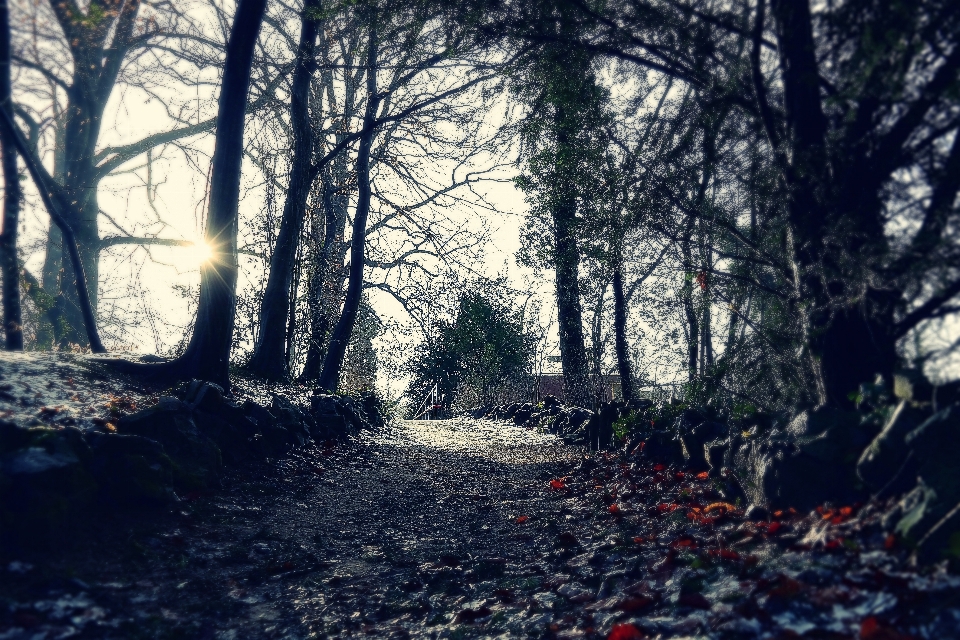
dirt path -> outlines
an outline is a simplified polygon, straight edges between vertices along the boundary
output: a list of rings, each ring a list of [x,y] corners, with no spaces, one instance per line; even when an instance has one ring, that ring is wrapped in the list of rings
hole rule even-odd
[[[341,637],[422,638],[717,638],[829,638],[855,640],[960,638],[960,579],[941,568],[910,570],[906,552],[874,537],[870,509],[840,509],[829,514],[771,514],[770,520],[757,520],[719,500],[714,480],[620,451],[587,457],[552,437],[499,423],[460,419],[434,422],[409,422],[344,443],[292,452],[284,458],[233,471],[214,495],[186,496],[171,513],[96,519],[87,529],[64,529],[55,551],[40,555],[0,553],[0,640],[62,638],[193,638],[216,639]]]
[[[541,575],[543,567],[526,567],[539,559],[547,529],[517,526],[521,515],[561,517],[561,499],[543,489],[581,454],[551,437],[500,424],[463,419],[432,422],[404,422],[384,433],[366,434],[353,443],[293,453],[252,473],[248,469],[226,478],[224,491],[182,502],[173,518],[156,517],[131,525],[123,521],[103,523],[94,545],[73,544],[50,566],[30,557],[9,563],[2,581],[11,617],[0,621],[0,638],[65,637],[76,629],[85,637],[209,637],[217,638],[320,637],[372,632],[399,637],[437,637],[453,622],[463,622],[481,614],[505,575]],[[503,632],[528,624],[504,615]]]

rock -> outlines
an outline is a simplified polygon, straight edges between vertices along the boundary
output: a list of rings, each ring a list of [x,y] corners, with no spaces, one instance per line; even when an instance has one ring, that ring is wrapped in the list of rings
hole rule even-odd
[[[159,442],[175,464],[174,471],[174,479],[177,486],[187,490],[208,488],[217,482],[222,468],[222,459],[220,450],[214,441],[202,433],[193,420],[189,412],[179,410],[171,411],[156,406],[123,418],[117,424],[118,432],[142,436]]]
[[[760,521],[769,520],[770,512],[763,506],[755,504],[751,504],[744,512],[744,518],[748,521]]]
[[[307,442],[310,437],[310,433],[302,412],[288,400],[276,394],[273,394],[273,401],[271,407],[271,413],[277,416],[278,424],[289,432],[294,439],[297,446],[302,446]]]
[[[71,517],[85,510],[95,497],[97,484],[87,469],[92,453],[78,429],[68,427],[56,429],[43,427],[24,429],[4,422],[0,428],[0,530],[29,538],[33,533],[50,531]]]
[[[277,420],[275,416],[262,406],[250,400],[245,400],[241,407],[244,415],[255,422],[258,428],[266,424],[275,424]]]
[[[717,438],[704,444],[703,448],[705,460],[708,466],[711,477],[719,477],[721,470],[730,466],[731,439],[727,438]]]
[[[907,448],[905,441],[907,434],[915,429],[924,421],[928,414],[914,407],[904,399],[898,405],[881,431],[864,451],[857,464],[857,475],[866,484],[874,490],[886,489],[888,495],[895,495],[907,490],[915,483],[916,477],[915,467],[917,462]],[[909,459],[915,469],[908,469],[903,466]],[[888,486],[894,479],[899,486]]]
[[[726,435],[728,430],[726,425],[716,422],[708,421],[704,415],[697,411],[687,410],[680,415],[674,425],[682,448],[682,455],[688,468],[694,470],[705,470],[710,466],[706,458],[705,447],[706,443]]]
[[[151,439],[135,435],[91,433],[89,437],[93,453],[91,470],[99,484],[105,498],[110,501],[130,506],[151,506],[176,501],[172,491],[174,465],[159,443]]]
[[[643,454],[647,457],[655,461],[667,464],[680,464],[683,460],[683,448],[681,442],[672,431],[660,430],[654,430],[649,433],[646,439],[643,449]]]
[[[916,463],[917,484],[884,517],[884,525],[915,547],[915,557],[919,563],[935,562],[945,558],[960,562],[960,469],[956,464],[960,451],[960,405],[951,405],[933,415],[905,436],[904,442]]]
[[[735,455],[736,467],[741,476],[744,488],[750,501],[774,509],[793,507],[802,511],[811,509],[825,502],[851,504],[866,498],[866,492],[856,476],[856,461],[863,449],[875,436],[877,429],[873,424],[863,424],[860,413],[825,408],[801,413],[782,431],[775,429],[768,435],[740,448]]]

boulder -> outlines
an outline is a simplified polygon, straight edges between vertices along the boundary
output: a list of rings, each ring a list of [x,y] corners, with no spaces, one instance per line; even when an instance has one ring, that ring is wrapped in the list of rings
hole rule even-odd
[[[642,451],[643,455],[654,461],[666,464],[679,464],[684,461],[683,454],[683,447],[680,441],[676,436],[675,432],[666,430],[651,430],[646,437]]]
[[[687,468],[699,471],[707,469],[710,465],[706,458],[705,445],[710,442],[726,435],[729,427],[721,423],[709,421],[701,412],[686,409],[676,420],[675,427],[682,449],[682,454]]]
[[[915,462],[917,484],[885,515],[884,524],[915,547],[916,559],[922,564],[947,559],[956,562],[960,561],[960,471],[956,463],[960,450],[960,405],[950,405],[932,416],[905,436],[904,443]]]
[[[28,535],[36,531],[48,531],[87,508],[95,496],[97,485],[88,468],[92,454],[80,431],[72,427],[54,428],[38,427],[25,429],[8,422],[0,422],[0,530]]]
[[[150,506],[169,503],[176,499],[172,491],[174,465],[159,443],[151,439],[135,435],[107,434],[93,432],[87,436],[92,448],[93,458],[90,469],[100,486],[103,497],[109,501],[129,506]]]
[[[865,488],[856,476],[856,463],[863,449],[879,431],[875,424],[863,422],[860,412],[823,408],[798,414],[783,430],[775,429],[768,434],[738,448],[734,456],[735,465],[745,491],[751,502],[775,509],[793,507],[801,511],[811,509],[825,502],[851,504],[867,497]]]
[[[163,447],[164,451],[174,462],[174,480],[178,487],[189,490],[207,488],[217,483],[222,467],[221,451],[213,440],[202,433],[193,420],[188,410],[172,408],[167,409],[159,405],[119,419],[117,426],[119,433],[143,436],[159,442]]]
[[[916,481],[916,460],[907,448],[905,440],[906,436],[924,422],[929,413],[914,407],[908,400],[902,400],[895,409],[881,431],[865,449],[857,463],[857,476],[870,488],[875,491],[885,490],[888,495],[897,495],[909,489]],[[896,486],[891,485],[892,481]]]

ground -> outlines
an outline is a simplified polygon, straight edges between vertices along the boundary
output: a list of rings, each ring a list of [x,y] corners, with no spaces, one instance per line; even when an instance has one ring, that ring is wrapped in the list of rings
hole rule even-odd
[[[0,639],[115,638],[503,637],[636,638],[642,637],[919,639],[960,637],[960,581],[941,567],[909,569],[908,552],[868,539],[871,506],[838,507],[811,514],[776,513],[760,519],[716,498],[713,479],[671,468],[626,451],[589,455],[550,436],[504,423],[464,419],[400,422],[346,441],[310,446],[273,459],[230,469],[219,488],[204,494],[185,494],[170,511],[108,512],[56,533],[44,550],[0,550]],[[80,392],[98,407],[110,389]],[[130,387],[125,392],[146,399],[148,390]],[[7,393],[19,397],[18,381]]]

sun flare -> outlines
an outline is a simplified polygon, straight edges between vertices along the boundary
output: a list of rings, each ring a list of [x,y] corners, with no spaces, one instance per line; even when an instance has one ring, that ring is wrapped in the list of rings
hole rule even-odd
[[[198,265],[203,265],[212,259],[213,255],[212,247],[203,240],[198,240],[192,245],[190,249],[193,262]]]

